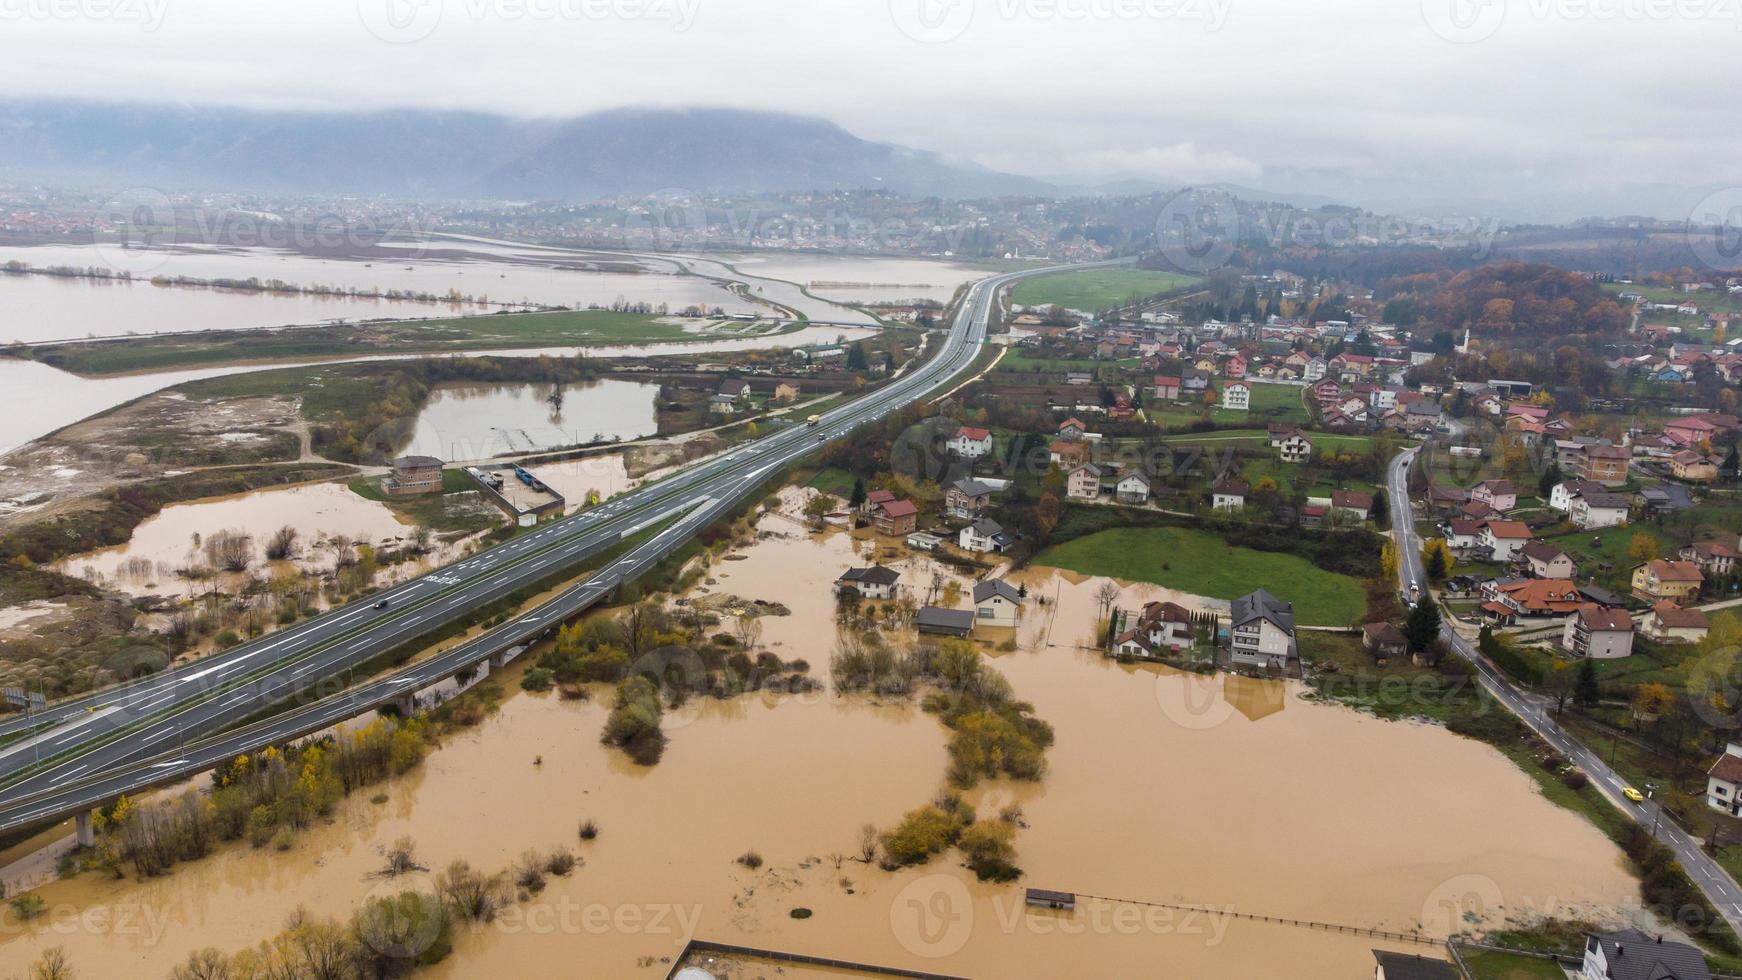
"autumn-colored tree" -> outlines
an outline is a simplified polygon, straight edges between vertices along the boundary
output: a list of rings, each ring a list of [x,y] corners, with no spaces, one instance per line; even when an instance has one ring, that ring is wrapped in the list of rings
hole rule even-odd
[[[1658,541],[1651,534],[1643,532],[1635,532],[1631,539],[1628,549],[1629,558],[1636,563],[1648,562],[1658,557],[1659,553]]]

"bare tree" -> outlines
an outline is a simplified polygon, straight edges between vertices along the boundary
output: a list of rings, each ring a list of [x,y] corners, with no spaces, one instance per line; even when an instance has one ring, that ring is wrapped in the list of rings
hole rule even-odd
[[[1113,605],[1119,598],[1121,590],[1113,581],[1107,580],[1098,587],[1094,595],[1099,611],[1099,618],[1105,620],[1110,616]]]
[[[253,546],[251,537],[242,531],[226,529],[214,533],[207,537],[203,546],[207,560],[213,567],[230,572],[240,572],[246,570],[253,560]]]
[[[285,525],[271,535],[265,547],[265,555],[268,560],[275,561],[287,560],[295,557],[299,549],[298,532],[294,526]]]
[[[867,823],[861,827],[859,846],[859,858],[863,863],[870,864],[875,860],[879,845],[879,835],[875,825]]]
[[[740,646],[748,652],[753,652],[760,646],[763,630],[763,626],[757,617],[746,614],[736,617],[733,627],[734,634]]]

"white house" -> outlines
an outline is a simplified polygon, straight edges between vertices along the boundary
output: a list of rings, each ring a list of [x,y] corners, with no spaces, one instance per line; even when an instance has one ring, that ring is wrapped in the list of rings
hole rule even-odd
[[[1278,446],[1279,455],[1282,462],[1289,463],[1305,463],[1310,457],[1313,450],[1313,443],[1303,435],[1297,433],[1281,441]]]
[[[1231,658],[1238,665],[1280,669],[1296,654],[1294,616],[1291,604],[1283,602],[1261,589],[1232,601],[1230,618],[1231,638]]]
[[[962,528],[958,536],[958,545],[962,550],[981,553],[990,552],[1002,553],[1012,542],[1011,538],[997,522],[986,517]]]
[[[867,568],[850,568],[837,579],[837,588],[841,590],[852,589],[865,599],[887,600],[894,597],[899,586],[899,574],[896,570],[878,565]]]
[[[1194,643],[1193,618],[1190,611],[1174,603],[1157,601],[1146,604],[1136,624],[1115,639],[1113,653],[1121,656],[1145,658],[1154,657],[1164,650],[1181,651],[1189,649]]]
[[[1613,933],[1588,935],[1579,976],[1584,980],[1711,980],[1712,975],[1703,954],[1695,947],[1648,934],[1636,929],[1628,928]]]
[[[1490,550],[1495,561],[1506,562],[1510,561],[1531,537],[1530,527],[1521,521],[1491,520],[1485,522],[1481,544]]]
[[[1462,551],[1483,546],[1483,522],[1460,518],[1454,518],[1441,527],[1448,547],[1454,551]]]
[[[958,429],[948,444],[950,452],[959,457],[966,458],[978,458],[992,452],[993,440],[990,431],[984,428],[968,427],[964,426]]]
[[[1712,808],[1733,816],[1742,816],[1742,745],[1728,742],[1724,752],[1708,771],[1707,804]]]
[[[1572,498],[1569,507],[1569,515],[1576,526],[1587,529],[1593,529],[1624,525],[1628,522],[1629,504],[1626,495],[1604,492],[1581,494]]]
[[[1563,630],[1562,647],[1574,655],[1595,660],[1620,659],[1629,656],[1634,636],[1634,624],[1629,614],[1622,610],[1604,608],[1594,604],[1584,604],[1567,621]]]
[[[1216,510],[1238,510],[1245,507],[1249,486],[1245,481],[1230,479],[1218,483],[1212,490],[1212,507]]]
[[[1322,380],[1328,372],[1328,365],[1323,358],[1315,356],[1305,364],[1302,370],[1302,379],[1310,383]]]
[[[1150,492],[1150,483],[1143,473],[1134,469],[1122,476],[1115,485],[1115,497],[1121,504],[1143,504],[1147,502]]]
[[[1494,510],[1503,512],[1517,508],[1517,493],[1510,481],[1501,479],[1483,481],[1473,487],[1470,494],[1470,500],[1485,504]]]
[[[1000,579],[990,579],[974,585],[973,594],[977,624],[998,627],[1014,627],[1020,617],[1023,600],[1021,593],[1017,588]]]
[[[1223,387],[1219,407],[1223,409],[1244,411],[1249,409],[1251,390],[1246,384],[1239,382],[1232,382]]]
[[[1555,485],[1550,492],[1548,503],[1551,508],[1563,512],[1569,512],[1574,498],[1583,494],[1606,492],[1606,488],[1603,484],[1592,481],[1575,479],[1564,481]]]

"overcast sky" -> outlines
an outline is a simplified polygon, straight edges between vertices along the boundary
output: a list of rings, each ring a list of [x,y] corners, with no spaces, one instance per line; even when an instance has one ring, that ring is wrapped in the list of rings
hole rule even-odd
[[[1742,28],[1735,0],[936,0],[0,0],[0,84],[12,94],[342,110],[394,106],[469,108],[523,115],[572,115],[620,105],[727,105],[824,115],[862,136],[940,151],[1011,171],[1045,176],[1140,177],[1177,183],[1214,181],[1385,198],[1437,187],[1449,200],[1610,191],[1657,183],[1704,191],[1742,182]]]

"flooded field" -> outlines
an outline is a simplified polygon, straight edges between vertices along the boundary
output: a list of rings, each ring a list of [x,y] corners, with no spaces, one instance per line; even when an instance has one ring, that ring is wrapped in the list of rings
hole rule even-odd
[[[530,303],[571,306],[608,305],[619,300],[668,305],[674,312],[690,305],[717,306],[732,314],[768,310],[704,278],[676,274],[670,264],[650,263],[642,273],[597,270],[517,253],[494,257],[474,251],[433,248],[384,249],[371,261],[360,258],[325,258],[292,251],[261,248],[125,249],[84,245],[0,246],[0,264],[15,260],[39,269],[52,266],[95,267],[147,278],[182,276],[200,279],[275,279],[297,286],[446,295],[450,292],[500,303]],[[8,310],[0,341],[46,341],[121,334],[255,327],[377,317],[419,317],[489,311],[489,306],[281,294],[24,275],[0,275],[0,306]],[[638,264],[630,257],[613,257],[615,266]]]
[[[658,766],[642,770],[597,743],[609,696],[579,702],[517,693],[481,727],[455,738],[410,776],[389,785],[384,803],[347,800],[336,823],[305,836],[287,854],[233,847],[151,883],[80,878],[43,889],[49,907],[126,910],[136,928],[32,926],[0,934],[0,973],[19,970],[42,947],[62,944],[85,975],[158,976],[196,947],[240,948],[277,931],[296,904],[341,917],[368,897],[420,882],[372,880],[387,842],[410,834],[421,862],[437,869],[457,857],[497,870],[528,848],[576,845],[586,865],[488,927],[460,934],[452,957],[423,975],[451,980],[481,976],[661,976],[687,936],[970,976],[1134,975],[1339,978],[1370,975],[1376,940],[1086,899],[1073,916],[1022,909],[1021,886],[1436,934],[1470,925],[1458,910],[1474,907],[1500,917],[1544,911],[1603,914],[1638,895],[1616,849],[1589,824],[1541,798],[1530,779],[1489,748],[1430,726],[1378,721],[1340,707],[1301,701],[1297,686],[1118,665],[1087,649],[1099,583],[1035,569],[1021,576],[1032,597],[1013,649],[983,649],[1058,735],[1041,783],[986,782],[968,795],[983,815],[1019,802],[1025,826],[1015,838],[1021,883],[981,884],[950,855],[895,874],[850,859],[862,823],[887,826],[942,786],[945,730],[915,704],[818,694],[693,701],[664,717],[671,742]],[[875,548],[924,599],[935,570],[930,561],[846,532],[809,533],[787,514],[762,517],[760,541],[712,567],[690,602],[733,596],[782,602],[791,615],[763,617],[763,642],[784,659],[806,658],[823,679],[834,636],[832,581]],[[595,842],[576,841],[575,826],[590,816],[603,830]],[[750,849],[767,860],[757,871],[733,862]],[[1157,591],[1134,586],[1120,600],[1128,606]]]
[[[862,257],[769,252],[760,252],[732,256],[729,263],[742,272],[800,283],[817,296],[843,303],[875,303],[920,300],[949,301],[959,286],[987,275],[985,270],[969,265],[947,261],[885,257]]]
[[[264,548],[269,535],[285,525],[297,528],[303,545],[298,565],[315,568],[330,565],[330,557],[319,544],[338,535],[379,546],[401,543],[410,530],[386,505],[360,497],[341,484],[323,483],[171,505],[139,525],[128,544],[66,559],[61,566],[67,573],[100,580],[134,594],[172,594],[204,589],[204,584],[176,576],[175,570],[204,561],[203,544],[215,532],[240,529],[251,537],[252,566],[258,570],[265,562]]]
[[[505,453],[526,452],[596,442],[639,438],[657,433],[656,403],[660,386],[613,380],[563,386],[510,384],[446,385],[436,389],[417,418],[410,442],[402,448],[405,453],[429,455],[449,461],[478,461]]]

